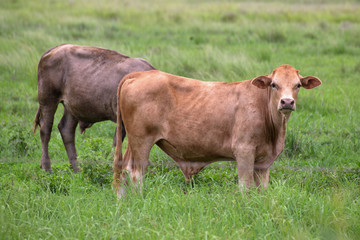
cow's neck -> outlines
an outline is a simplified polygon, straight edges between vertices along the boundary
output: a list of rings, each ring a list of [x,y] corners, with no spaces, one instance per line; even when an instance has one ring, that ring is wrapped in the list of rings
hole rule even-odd
[[[278,155],[283,151],[285,140],[286,126],[291,114],[284,115],[277,110],[277,106],[270,101],[272,100],[268,101],[268,107],[267,116],[265,116],[266,122],[266,133],[268,142],[273,146],[273,154]]]

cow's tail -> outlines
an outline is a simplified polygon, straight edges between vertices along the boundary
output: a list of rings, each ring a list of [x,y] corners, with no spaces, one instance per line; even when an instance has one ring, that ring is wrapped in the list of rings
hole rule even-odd
[[[39,107],[36,114],[34,122],[34,133],[35,135],[38,126],[40,126],[41,112],[40,105]]]
[[[114,163],[120,161],[121,163],[122,159],[122,121],[120,107],[120,97],[119,99],[121,88],[123,82],[122,80],[118,87],[117,94],[117,115],[116,134],[116,143],[115,158]]]
[[[122,120],[120,108],[120,96],[121,88],[126,79],[126,75],[120,82],[118,86],[117,93],[117,113],[116,134],[116,145],[114,161],[113,170],[114,168],[113,184],[114,190],[118,191],[121,179],[120,178],[122,174],[123,169],[122,154]]]

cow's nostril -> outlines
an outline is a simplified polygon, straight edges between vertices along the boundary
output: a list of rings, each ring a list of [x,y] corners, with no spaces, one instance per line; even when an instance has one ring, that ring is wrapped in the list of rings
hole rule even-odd
[[[293,107],[294,103],[294,101],[293,99],[290,103],[290,105],[292,105]]]
[[[285,104],[285,101],[281,99],[281,104]]]

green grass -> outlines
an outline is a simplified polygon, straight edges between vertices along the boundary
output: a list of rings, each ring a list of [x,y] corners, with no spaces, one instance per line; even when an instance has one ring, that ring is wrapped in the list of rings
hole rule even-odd
[[[358,1],[259,1],[254,2],[228,1],[157,1],[81,1],[0,0],[0,235],[1,239],[226,239],[357,239],[360,234],[360,211],[359,204],[360,188],[360,115],[359,84],[360,62],[360,5]],[[183,176],[172,160],[157,148],[153,147],[143,195],[131,194],[123,201],[118,201],[111,188],[112,140],[116,125],[109,122],[95,124],[82,135],[77,132],[76,144],[82,171],[74,175],[68,166],[66,153],[56,126],[62,114],[62,106],[58,109],[49,148],[53,165],[54,174],[47,174],[39,168],[41,155],[39,132],[33,134],[33,121],[37,108],[37,64],[42,54],[48,49],[64,42],[110,48],[131,56],[145,58],[157,68],[175,74],[210,81],[240,81],[268,73],[281,64],[288,63],[300,70],[303,76],[312,75],[319,77],[323,83],[318,89],[300,91],[297,109],[290,119],[284,152],[271,168],[269,190],[260,192],[253,190],[243,196],[238,191],[235,163],[220,163],[211,165],[195,176],[194,187],[186,185]]]

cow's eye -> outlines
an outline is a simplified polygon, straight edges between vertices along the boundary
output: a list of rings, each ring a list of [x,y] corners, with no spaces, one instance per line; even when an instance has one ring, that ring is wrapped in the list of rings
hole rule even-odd
[[[298,83],[297,88],[300,88],[301,86],[301,84],[299,84]]]
[[[271,83],[271,87],[274,89],[277,89],[277,85],[275,83]]]

